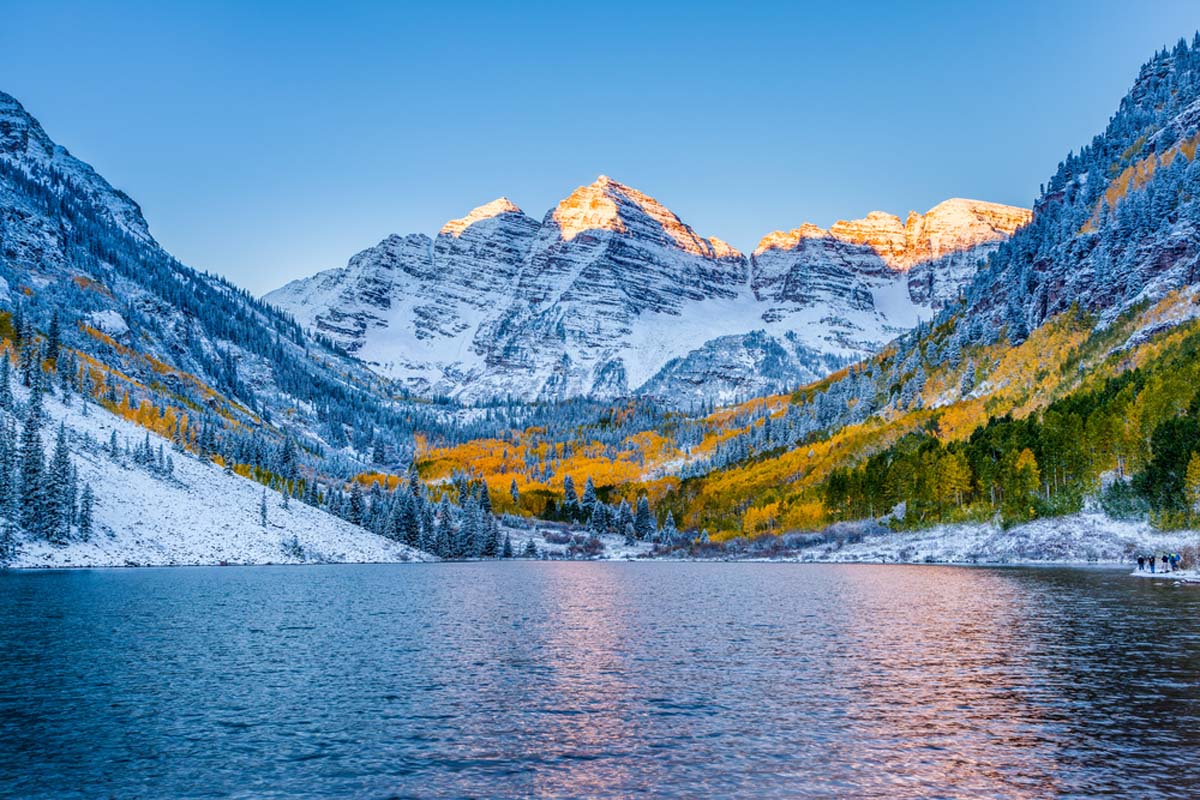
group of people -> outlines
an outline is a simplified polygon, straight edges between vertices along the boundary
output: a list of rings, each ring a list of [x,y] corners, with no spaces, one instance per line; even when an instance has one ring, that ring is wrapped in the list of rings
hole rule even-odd
[[[1159,571],[1168,573],[1179,570],[1182,559],[1180,553],[1164,553],[1159,556],[1153,555],[1145,556],[1139,556],[1137,560],[1138,570],[1144,570],[1148,568],[1150,572],[1154,573]],[[1157,567],[1161,563],[1161,570]]]

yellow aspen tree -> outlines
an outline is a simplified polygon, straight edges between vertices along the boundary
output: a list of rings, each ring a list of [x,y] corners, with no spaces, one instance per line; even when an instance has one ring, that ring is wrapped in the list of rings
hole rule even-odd
[[[1185,476],[1185,491],[1190,514],[1194,516],[1200,513],[1200,453],[1193,453],[1188,463]]]

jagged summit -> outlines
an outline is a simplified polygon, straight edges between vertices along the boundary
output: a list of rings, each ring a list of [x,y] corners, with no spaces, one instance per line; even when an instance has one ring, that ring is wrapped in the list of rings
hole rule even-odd
[[[691,254],[709,258],[741,257],[741,253],[719,239],[702,237],[657,199],[603,174],[592,183],[577,188],[551,211],[549,218],[559,229],[561,238],[568,241],[587,231],[607,231],[657,236],[663,243]]]
[[[459,236],[470,226],[480,221],[497,217],[503,214],[523,214],[522,210],[504,196],[472,209],[466,216],[448,221],[438,233]]]
[[[301,323],[327,335],[383,373],[406,382],[414,391],[443,393],[469,400],[503,397],[556,399],[581,395],[612,397],[643,390],[669,395],[686,383],[692,399],[716,399],[817,378],[848,360],[866,355],[954,297],[1000,240],[1028,218],[1028,210],[955,198],[906,220],[880,211],[824,229],[811,225],[769,235],[750,258],[719,238],[704,238],[656,198],[602,174],[594,182],[574,189],[538,222],[503,196],[445,224],[438,236],[394,236],[354,257],[345,268],[330,270],[272,292],[266,299],[290,311]],[[780,365],[776,376],[755,375],[758,362]]]
[[[985,243],[1001,240],[1029,222],[1033,213],[1028,209],[988,202],[959,198],[952,198],[938,204],[924,214],[911,210],[905,221],[888,212],[872,211],[862,219],[837,221],[827,230],[809,222],[789,231],[776,231],[761,239],[753,254],[758,256],[770,250],[796,250],[808,239],[830,238],[847,244],[868,247],[893,271],[906,271],[922,261],[936,259],[957,251],[971,249]]]

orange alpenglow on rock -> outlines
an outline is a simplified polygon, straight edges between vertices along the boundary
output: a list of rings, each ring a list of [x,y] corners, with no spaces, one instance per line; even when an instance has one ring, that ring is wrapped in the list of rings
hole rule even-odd
[[[522,213],[521,209],[505,197],[501,197],[497,199],[473,209],[464,217],[448,221],[440,230],[440,234],[448,234],[456,237],[461,235],[468,227],[480,221],[496,217],[506,213]]]
[[[851,244],[869,246],[893,271],[902,272],[917,264],[1008,237],[1032,218],[1032,212],[1028,209],[976,200],[953,198],[940,203],[923,215],[914,211],[910,212],[905,223],[892,214],[875,210],[859,220],[838,220],[827,230],[808,222],[790,231],[775,231],[762,239],[754,252],[756,256],[766,251],[795,249],[806,239],[827,238]]]
[[[612,179],[604,174],[591,184],[577,188],[553,210],[552,219],[559,226],[561,239],[569,242],[581,233],[591,230],[604,230],[627,233],[626,219],[629,213],[639,212],[654,221],[680,250],[690,254],[711,258],[740,258],[742,253],[718,238],[704,239],[675,214],[652,197]]]

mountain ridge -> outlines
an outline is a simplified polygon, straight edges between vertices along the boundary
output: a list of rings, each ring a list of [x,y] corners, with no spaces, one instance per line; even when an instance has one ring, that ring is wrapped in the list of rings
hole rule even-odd
[[[434,239],[391,236],[353,257],[347,265],[294,281],[263,296],[309,328],[328,336],[378,371],[420,393],[449,395],[468,402],[507,397],[524,400],[652,394],[681,403],[718,402],[807,382],[872,351],[954,298],[982,259],[1006,236],[1030,220],[1029,210],[953,197],[923,214],[911,211],[906,222],[882,211],[857,220],[840,220],[827,230],[811,225],[767,235],[749,256],[716,237],[703,237],[655,198],[602,174],[592,183],[573,190],[538,222],[505,197],[496,199],[446,223]],[[756,366],[763,347],[775,354],[766,376]],[[719,350],[721,366],[707,369],[704,355]],[[475,242],[470,249],[455,245],[465,237]],[[388,242],[408,242],[403,253]]]

